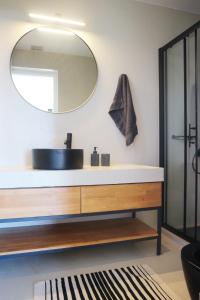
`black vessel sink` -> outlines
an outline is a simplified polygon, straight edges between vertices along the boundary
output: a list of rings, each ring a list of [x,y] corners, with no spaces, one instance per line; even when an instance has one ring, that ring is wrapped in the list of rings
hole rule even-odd
[[[32,152],[32,157],[33,167],[34,169],[51,170],[63,170],[78,169],[82,169],[83,167],[83,150],[81,149],[33,149]]]

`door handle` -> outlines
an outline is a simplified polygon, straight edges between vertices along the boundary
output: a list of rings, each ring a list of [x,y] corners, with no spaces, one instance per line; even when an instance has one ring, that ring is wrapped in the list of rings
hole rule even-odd
[[[185,139],[185,137],[181,135],[172,135],[172,137],[171,135],[172,139],[179,140],[181,141]]]
[[[196,140],[196,127],[192,127],[190,123],[189,125],[189,135],[187,136],[186,137],[188,141],[189,145],[190,148],[192,144],[195,144]],[[174,133],[171,137],[172,139],[180,141],[184,141],[185,140],[185,136],[183,135],[174,135]],[[192,134],[192,131],[194,131],[194,134]]]

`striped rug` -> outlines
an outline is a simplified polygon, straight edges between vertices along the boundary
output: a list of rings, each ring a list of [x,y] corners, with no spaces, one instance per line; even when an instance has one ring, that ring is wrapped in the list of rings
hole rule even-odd
[[[161,280],[147,265],[138,265],[136,266],[132,266],[109,270],[70,276],[57,279],[48,280],[36,283],[34,290],[34,300],[109,300],[127,300],[131,299],[140,300],[179,300],[178,298]]]

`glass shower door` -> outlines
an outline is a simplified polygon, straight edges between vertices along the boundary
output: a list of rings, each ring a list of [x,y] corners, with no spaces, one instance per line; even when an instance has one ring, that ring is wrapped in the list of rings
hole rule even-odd
[[[163,222],[163,226],[180,236],[190,241],[200,241],[200,87],[200,21],[168,43],[159,50],[160,82],[160,165],[164,167],[165,171],[164,194],[163,200],[164,207]]]
[[[196,150],[196,108],[195,85],[196,78],[195,71],[195,33],[188,36],[187,41],[187,99],[187,122],[188,126],[187,135],[188,135],[187,142],[187,182],[186,191],[187,189],[186,198],[186,213],[185,235],[190,238],[195,239],[195,205],[197,182],[197,178],[195,173],[192,167],[193,160]]]
[[[185,169],[185,149],[184,145],[185,141],[184,139],[185,131],[185,112],[184,89],[184,41],[181,41],[165,52],[165,105],[165,121],[166,125],[165,140],[165,170],[168,179],[165,183],[165,199],[166,203],[165,208],[165,221],[169,226],[178,230],[182,231],[184,219],[183,220],[184,210],[184,192],[185,175],[184,177]]]

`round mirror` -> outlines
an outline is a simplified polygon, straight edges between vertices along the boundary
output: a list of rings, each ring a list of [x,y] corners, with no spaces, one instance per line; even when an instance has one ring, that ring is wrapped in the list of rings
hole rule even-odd
[[[14,84],[21,96],[29,103],[40,110],[56,113],[61,113],[71,111],[83,105],[89,98],[93,92],[96,84],[98,74],[96,61],[92,52],[86,43],[74,33],[70,31],[47,27],[40,27],[27,33],[18,41],[13,50],[11,57],[11,73]]]

